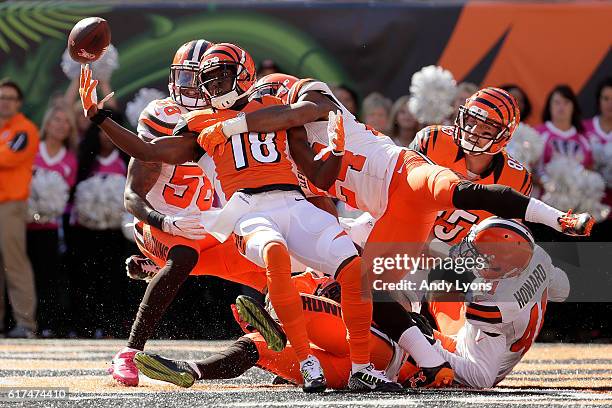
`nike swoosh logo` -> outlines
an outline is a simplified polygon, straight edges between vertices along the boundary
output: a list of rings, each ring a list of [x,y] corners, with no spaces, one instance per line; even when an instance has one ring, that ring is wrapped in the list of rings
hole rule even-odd
[[[295,198],[295,201],[301,201],[305,200],[305,198]]]

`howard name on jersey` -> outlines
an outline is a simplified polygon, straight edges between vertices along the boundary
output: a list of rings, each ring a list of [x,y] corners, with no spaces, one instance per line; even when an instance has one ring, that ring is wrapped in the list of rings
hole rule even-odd
[[[569,294],[570,286],[566,273],[553,265],[550,256],[540,247],[536,245],[532,259],[528,266],[519,276],[493,281],[493,287],[488,293],[474,298],[472,302],[467,304],[466,313],[466,322],[457,335],[457,347],[455,353],[450,353],[436,344],[436,348],[453,367],[456,381],[468,386],[480,388],[491,387],[503,380],[518,363],[534,342],[542,326],[548,301],[563,302]]]
[[[326,192],[321,191],[308,182],[304,177],[300,177],[301,185],[317,195],[327,195],[335,197],[345,202],[354,208],[370,212],[375,218],[379,218],[386,211],[388,196],[388,190],[396,163],[402,148],[395,145],[391,139],[359,122],[333,95],[330,89],[325,83],[311,79],[302,79],[294,84],[289,93],[288,100],[290,104],[298,101],[308,92],[318,92],[330,98],[335,105],[342,111],[346,138],[345,145],[345,151],[340,172],[334,185]],[[328,145],[327,121],[317,121],[305,124],[308,140],[313,150],[317,153]]]
[[[174,214],[188,207],[197,207],[203,212],[211,207],[213,200],[213,190],[210,182],[196,163],[186,163],[178,166],[162,164],[159,176],[155,184],[147,194],[146,199],[153,208],[163,214]],[[137,128],[138,137],[148,141],[160,137],[172,135],[175,126],[183,114],[188,113],[188,110],[177,104],[170,98],[151,101],[140,115]]]
[[[522,164],[511,157],[503,150],[493,156],[491,166],[482,175],[475,175],[467,170],[464,151],[453,141],[453,126],[428,126],[419,131],[411,144],[410,148],[426,155],[437,164],[448,168],[479,184],[500,184],[508,186],[526,195],[530,195],[532,188],[532,178],[530,173]],[[456,209],[455,210],[441,211],[434,225],[433,232],[436,239],[453,244],[457,243],[468,234],[470,227],[481,220],[494,215],[485,211],[468,211]]]

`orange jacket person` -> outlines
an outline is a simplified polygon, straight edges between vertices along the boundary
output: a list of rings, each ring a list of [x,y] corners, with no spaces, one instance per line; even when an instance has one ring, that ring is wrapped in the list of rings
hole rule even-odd
[[[39,139],[38,128],[20,112],[23,97],[23,93],[17,84],[9,80],[1,80],[0,85],[0,250],[4,265],[3,276],[0,280],[0,331],[3,331],[4,311],[4,285],[7,281],[9,300],[14,311],[16,327],[8,333],[8,337],[34,337],[36,329],[35,313],[36,309],[36,300],[32,268],[26,252],[26,228],[27,206],[34,159],[38,148]]]

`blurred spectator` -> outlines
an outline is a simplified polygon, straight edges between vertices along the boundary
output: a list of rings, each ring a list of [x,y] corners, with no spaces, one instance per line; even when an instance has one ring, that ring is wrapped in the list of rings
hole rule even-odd
[[[354,115],[358,117],[359,106],[358,101],[358,96],[356,92],[352,89],[345,85],[340,84],[331,88],[334,95],[340,102],[343,105]]]
[[[119,332],[121,323],[125,317],[123,308],[125,304],[124,294],[128,279],[124,272],[124,262],[127,243],[120,228],[92,229],[79,224],[77,210],[75,205],[71,219],[74,226],[72,230],[73,242],[70,249],[73,260],[73,266],[70,271],[71,275],[73,303],[78,308],[73,311],[74,327],[78,329],[81,336],[97,338],[125,334]],[[125,175],[127,171],[125,162],[104,131],[92,124],[87,131],[78,148],[78,158],[77,185],[95,175],[114,174]],[[120,124],[120,115],[115,113],[113,115]],[[118,192],[122,198],[123,191]]]
[[[453,111],[452,115],[448,119],[446,124],[453,125],[457,116],[459,112],[459,107],[465,103],[468,98],[479,90],[478,85],[468,82],[462,82],[457,85],[457,89],[456,94],[453,105]]]
[[[530,101],[524,90],[517,85],[513,84],[507,84],[499,87],[505,90],[511,94],[516,100],[519,107],[520,112],[520,116],[521,122],[526,122],[531,115],[532,109]]]
[[[600,149],[605,152],[605,147],[608,143],[612,143],[612,77],[607,77],[599,84],[596,94],[596,106],[597,115],[583,121],[586,135],[594,149]],[[602,168],[611,168],[612,164],[608,155],[602,154],[600,159],[601,163],[598,163],[597,169],[602,172],[607,183],[606,195],[603,200],[604,204],[612,206],[612,192],[610,176],[610,171],[602,171]],[[612,213],[608,219],[596,227],[593,232],[593,241],[609,241],[612,237]]]
[[[69,300],[67,291],[68,283],[67,276],[60,274],[59,261],[59,239],[60,219],[49,222],[28,224],[27,243],[28,254],[33,267],[38,298],[38,308],[37,312],[40,332],[43,337],[52,337],[65,331],[64,323],[68,312]],[[76,125],[71,109],[56,104],[48,109],[44,116],[41,127],[41,142],[34,163],[35,170],[42,169],[58,173],[70,188],[74,187],[76,180],[77,165],[76,156],[77,134]]]
[[[258,78],[262,78],[267,75],[275,73],[282,72],[276,63],[276,62],[271,59],[265,59],[261,61],[261,62],[258,69],[257,70],[257,74]]]
[[[363,100],[362,107],[362,113],[363,123],[370,126],[376,130],[386,134],[388,133],[387,128],[389,120],[389,116],[392,106],[391,100],[376,92],[370,94]]]
[[[575,94],[568,85],[558,85],[548,95],[542,117],[544,123],[535,128],[545,139],[545,146],[541,164],[547,164],[555,154],[562,154],[573,158],[589,169],[592,164],[592,152],[589,141],[583,133],[583,127],[581,121],[581,111]]]
[[[4,332],[5,304],[5,283],[17,326],[8,332],[8,336],[21,338],[35,337],[36,328],[36,298],[32,268],[26,252],[27,201],[32,174],[32,168],[39,141],[38,128],[20,112],[23,99],[23,93],[17,84],[5,78],[0,83],[0,249],[3,265],[0,275],[0,330]]]
[[[390,133],[389,135],[397,145],[407,147],[412,141],[421,127],[408,108],[408,102],[410,98],[407,94],[397,99],[393,105],[391,110],[388,128]]]

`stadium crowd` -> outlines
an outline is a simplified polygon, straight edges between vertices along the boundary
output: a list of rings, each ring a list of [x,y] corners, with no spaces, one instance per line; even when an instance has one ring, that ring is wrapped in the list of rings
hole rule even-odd
[[[41,123],[33,123],[20,111],[27,102],[16,78],[0,80],[0,245],[2,264],[0,271],[0,335],[15,338],[51,337],[126,338],[145,286],[126,277],[124,262],[127,256],[138,253],[124,219],[111,213],[112,222],[92,221],[78,211],[96,202],[101,208],[108,205],[88,191],[96,188],[96,181],[114,175],[125,177],[129,158],[116,149],[104,132],[85,118],[77,97],[78,79],[73,80],[66,92],[52,96]],[[597,116],[585,118],[574,92],[569,86],[561,84],[550,91],[540,123],[535,129],[541,141],[541,155],[532,163],[524,163],[533,171],[535,188],[533,194],[546,199],[546,183],[552,176],[548,164],[561,156],[578,162],[586,169],[599,172],[607,183],[603,204],[612,204],[612,182],[608,168],[597,159],[607,142],[612,144],[612,77],[602,82],[593,96],[597,109]],[[191,278],[181,290],[157,334],[161,336],[207,338],[226,338],[239,332],[232,325],[228,306],[236,295],[248,289],[211,277]],[[394,101],[375,91],[361,99],[356,91],[339,83],[333,90],[338,99],[365,124],[391,137],[400,146],[410,146],[417,132],[428,123],[419,123],[409,107],[410,95],[401,96]],[[31,196],[31,183],[54,184],[65,198],[55,200],[63,206],[55,217],[46,216],[42,208],[53,203],[48,198]],[[457,85],[453,112],[447,118],[444,124],[453,125],[460,105],[478,89],[480,85],[465,82]],[[523,122],[533,115],[529,97],[518,85],[495,84],[511,93],[519,102]],[[596,322],[569,338],[553,333],[548,339],[587,340],[606,337]],[[608,241],[612,230],[612,220],[603,212],[590,241]],[[107,105],[113,109],[115,119],[128,126],[118,102],[111,98]],[[555,241],[563,238],[533,226],[536,239]],[[276,72],[280,69],[273,60],[262,60],[260,75]],[[100,92],[106,96],[112,89],[109,76],[100,81]],[[353,209],[340,207],[340,213],[351,214]],[[122,205],[123,191],[119,191],[118,202]]]

